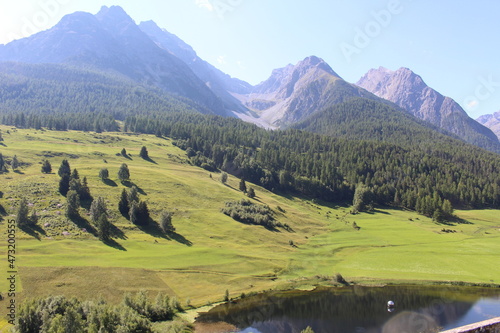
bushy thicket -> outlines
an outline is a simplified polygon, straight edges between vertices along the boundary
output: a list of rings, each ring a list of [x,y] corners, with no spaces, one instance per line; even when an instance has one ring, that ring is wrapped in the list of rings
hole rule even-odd
[[[63,296],[52,296],[45,299],[34,299],[25,301],[19,308],[18,317],[18,322],[13,331],[19,333],[46,332],[97,333],[103,332],[116,333],[124,333],[133,332],[142,333],[155,332],[151,323],[161,321],[170,321],[174,319],[177,313],[183,311],[176,299],[159,293],[154,302],[150,300],[146,292],[139,292],[134,296],[127,294],[120,305],[110,305],[103,301],[88,301],[82,302],[75,298],[69,299]],[[181,332],[191,332],[191,327],[183,322]]]
[[[255,204],[248,200],[244,199],[240,201],[225,202],[225,208],[222,208],[222,212],[237,221],[248,224],[261,225],[267,228],[272,229],[279,227],[283,227],[283,225],[275,220],[273,216],[273,213],[269,206],[259,205]]]

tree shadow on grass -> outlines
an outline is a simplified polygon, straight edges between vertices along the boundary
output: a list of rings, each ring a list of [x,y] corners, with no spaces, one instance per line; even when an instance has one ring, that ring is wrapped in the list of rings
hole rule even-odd
[[[144,160],[151,163],[155,164],[159,164],[158,163],[154,161],[154,160],[149,157],[145,158],[142,159]]]
[[[475,224],[471,222],[461,218],[457,216],[453,216],[444,221],[437,223],[439,224],[449,226],[454,226],[462,224],[471,225]]]
[[[33,237],[38,240],[41,240],[41,236],[46,236],[46,234],[45,230],[38,225],[33,225],[31,226],[24,226],[20,227],[21,230],[30,236]]]
[[[154,220],[150,218],[147,224],[148,225],[136,225],[140,230],[156,238],[158,238],[169,239]]]
[[[119,186],[118,185],[116,182],[110,179],[105,179],[104,181],[103,179],[103,183],[108,186],[115,187]]]
[[[183,236],[175,232],[170,232],[167,234],[169,239],[176,241],[189,247],[190,247],[194,244],[192,242],[187,239]]]
[[[104,241],[103,240],[103,244],[121,251],[126,251],[128,250],[116,241],[113,239],[109,239]]]
[[[80,216],[78,216],[70,219],[78,228],[83,229],[84,229],[89,233],[96,237],[97,237],[97,232],[96,230],[87,220]]]
[[[21,171],[16,169],[15,171],[14,169],[14,173],[15,173],[19,174],[24,175],[25,173]]]
[[[140,193],[142,195],[147,195],[147,193],[141,188],[136,184],[134,182],[128,181],[122,181],[122,184],[127,187],[130,188],[134,186],[137,188],[139,194]]]
[[[160,227],[157,222],[150,218],[148,225],[144,226],[138,225],[137,226],[140,230],[156,238],[160,238],[168,240],[172,240],[190,247],[194,244],[183,236],[175,232],[170,232],[166,234]]]
[[[123,231],[113,224],[111,224],[110,231],[110,236],[116,238],[118,238],[124,240],[128,239],[128,238]]]

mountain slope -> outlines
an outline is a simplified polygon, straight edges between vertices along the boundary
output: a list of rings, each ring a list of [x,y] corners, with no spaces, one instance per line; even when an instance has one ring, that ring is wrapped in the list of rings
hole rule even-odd
[[[209,109],[202,108],[189,99],[184,99],[161,90],[139,85],[134,81],[120,75],[106,74],[102,72],[68,65],[52,64],[26,64],[6,62],[0,64],[0,114],[5,115],[18,115],[22,113],[27,116],[37,115],[42,119],[46,119],[48,115],[77,114],[93,115],[104,114],[116,119],[122,120],[131,115],[185,111],[210,113]]]
[[[497,112],[493,114],[485,115],[484,115],[475,120],[485,126],[494,132],[500,140],[500,111]]]
[[[94,16],[88,13],[79,12],[65,16],[56,26],[51,29],[0,47],[0,61],[12,61],[32,63],[64,63],[80,66],[92,66],[102,70],[118,72],[142,84],[151,85],[193,100],[200,104],[205,106],[220,114],[227,115],[221,102],[204,83],[192,71],[188,66],[179,59],[159,47],[144,33],[140,30],[132,19],[119,7],[103,7],[99,13]]]
[[[245,105],[256,113],[260,119],[273,126],[280,127],[285,127],[303,119],[312,114],[327,107],[344,101],[353,97],[359,97],[376,98],[376,97],[362,89],[346,82],[325,62],[320,58],[311,56],[295,65],[289,65],[283,68],[274,70],[270,78],[255,87],[250,94],[242,95],[236,95]]]
[[[442,95],[438,92],[426,85],[422,78],[406,68],[402,68],[396,71],[391,71],[382,67],[378,69],[372,69],[356,83],[357,85],[371,92],[380,97],[393,102],[417,117],[457,135],[465,141],[496,152],[500,151],[500,144],[497,138],[492,131],[470,118],[464,110],[454,101],[450,98]]]
[[[161,48],[167,51],[180,59],[187,64],[190,68],[224,103],[225,108],[230,110],[243,112],[248,111],[239,101],[230,94],[230,92],[241,93],[247,93],[251,90],[252,86],[246,82],[233,78],[219,70],[207,62],[198,57],[194,49],[176,36],[161,28],[153,21],[140,22],[139,28],[145,33]]]
[[[294,128],[316,133],[352,140],[360,140],[385,142],[412,149],[432,146],[437,143],[453,145],[458,144],[458,136],[454,138],[440,129],[414,117],[396,106],[386,105],[377,101],[361,98],[356,98],[334,105],[314,114],[291,126]]]

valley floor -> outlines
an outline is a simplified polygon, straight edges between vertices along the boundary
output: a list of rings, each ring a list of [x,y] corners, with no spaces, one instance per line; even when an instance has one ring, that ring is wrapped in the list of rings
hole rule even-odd
[[[299,287],[304,288],[328,281],[338,272],[348,280],[363,283],[383,283],[391,281],[462,281],[472,283],[500,284],[498,258],[500,251],[500,228],[499,211],[456,211],[464,223],[438,224],[413,212],[391,209],[381,209],[371,214],[349,215],[349,207],[339,207],[288,196],[280,196],[254,185],[257,196],[254,203],[269,205],[279,222],[288,224],[293,230],[271,231],[260,226],[242,224],[221,213],[224,202],[246,198],[238,188],[239,180],[230,175],[227,185],[220,183],[218,175],[190,165],[184,152],[172,145],[172,140],[152,136],[117,133],[95,133],[18,130],[3,126],[2,131],[5,142],[0,151],[8,161],[16,154],[22,164],[20,170],[0,175],[1,204],[6,212],[0,231],[5,235],[7,219],[14,217],[20,198],[25,197],[39,215],[39,227],[28,232],[18,231],[16,261],[20,278],[18,284],[19,298],[64,294],[85,299],[103,298],[117,303],[127,291],[148,290],[153,296],[160,291],[177,296],[183,305],[199,306],[222,300],[227,289],[233,298],[246,293],[278,288]],[[82,219],[78,224],[64,218],[66,199],[58,193],[57,167],[65,157],[80,174],[80,178],[87,177],[92,195],[104,197],[111,213],[110,220],[116,226],[114,242],[106,244],[81,229],[90,219],[84,207],[80,211]],[[152,227],[140,229],[133,225],[118,212],[118,203],[123,187],[116,175],[121,163],[127,163],[131,173],[131,180],[139,189],[141,200],[147,201],[153,218],[157,222],[162,209],[173,211],[176,234],[167,236]],[[52,162],[53,174],[41,174],[40,167],[44,158]],[[105,183],[98,178],[100,168],[108,168],[111,180]],[[141,146],[147,146],[151,160],[147,161],[139,157]],[[0,289],[3,293],[8,289],[7,279],[1,278]],[[123,147],[132,155],[128,159],[119,154]],[[2,259],[2,273],[7,274],[7,261]],[[360,230],[353,229],[353,221],[359,226]],[[4,243],[2,253],[6,253],[8,247]]]

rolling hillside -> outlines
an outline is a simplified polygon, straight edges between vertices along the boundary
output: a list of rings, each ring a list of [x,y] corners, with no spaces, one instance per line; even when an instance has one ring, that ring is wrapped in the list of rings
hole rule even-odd
[[[226,186],[220,182],[218,173],[211,173],[191,165],[184,152],[173,146],[170,139],[126,133],[95,133],[18,130],[3,126],[4,145],[0,150],[8,162],[15,153],[22,165],[17,171],[1,174],[3,196],[0,202],[6,212],[5,220],[16,211],[20,198],[25,197],[39,216],[39,227],[18,233],[17,241],[21,248],[17,260],[20,272],[22,297],[61,294],[87,299],[100,296],[116,303],[124,292],[145,289],[152,292],[163,291],[195,306],[221,300],[227,288],[232,296],[274,288],[325,283],[336,271],[357,282],[394,280],[409,281],[461,281],[481,283],[498,283],[495,277],[500,274],[496,264],[500,234],[496,211],[458,211],[462,224],[437,224],[417,213],[400,210],[382,209],[370,214],[349,215],[350,208],[311,201],[306,198],[278,195],[252,184],[258,196],[252,202],[269,206],[278,222],[287,223],[291,229],[269,230],[261,226],[242,224],[221,213],[224,202],[246,198],[238,188],[239,179],[231,176]],[[66,199],[57,192],[58,179],[57,168],[63,158],[68,159],[72,168],[77,168],[81,177],[87,176],[92,195],[105,197],[111,222],[116,226],[112,243],[104,244],[93,235],[86,208],[80,208],[81,219],[77,224],[64,218]],[[118,212],[117,205],[121,191],[128,188],[118,181],[116,173],[121,163],[128,163],[131,173],[131,182],[140,189],[140,198],[148,203],[153,220],[157,222],[160,212],[166,209],[174,212],[175,234],[164,235],[154,226],[140,228],[132,224]],[[40,168],[42,159],[48,159],[54,168],[52,174],[41,175]],[[98,178],[98,171],[104,167],[110,170],[110,181],[105,183]],[[138,155],[141,146],[147,146],[151,160],[143,160]],[[127,159],[118,153],[125,147],[130,155]],[[93,295],[87,294],[92,285]],[[354,221],[360,229],[353,228]],[[0,287],[5,290],[5,281]]]

